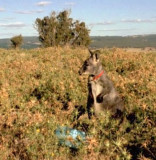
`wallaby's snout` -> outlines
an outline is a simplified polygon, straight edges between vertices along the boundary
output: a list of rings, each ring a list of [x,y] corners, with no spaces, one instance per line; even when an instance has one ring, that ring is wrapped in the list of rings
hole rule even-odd
[[[81,67],[79,71],[78,70],[79,75],[82,75],[83,72]]]
[[[82,66],[79,71],[79,75],[85,74],[87,71],[88,65],[86,60]]]

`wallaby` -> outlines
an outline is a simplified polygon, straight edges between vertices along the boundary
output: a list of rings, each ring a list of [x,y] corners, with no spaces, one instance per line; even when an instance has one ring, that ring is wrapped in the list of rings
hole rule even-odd
[[[90,56],[86,61],[85,59],[84,63],[80,69],[79,72],[80,75],[85,74],[89,75],[88,82],[88,97],[87,106],[88,116],[90,120],[92,114],[91,109],[93,106],[94,113],[96,116],[104,113],[107,109],[111,111],[113,114],[113,116],[117,117],[121,115],[123,113],[124,105],[122,100],[116,90],[112,82],[107,75],[106,70],[105,72],[99,58],[98,51],[94,51],[89,50],[90,54]]]

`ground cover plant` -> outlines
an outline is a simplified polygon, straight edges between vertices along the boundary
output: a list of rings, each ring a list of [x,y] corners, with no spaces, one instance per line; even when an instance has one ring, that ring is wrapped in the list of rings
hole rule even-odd
[[[87,76],[78,76],[78,71],[83,62],[89,54],[87,49],[83,48],[71,48],[67,47],[57,48],[52,48],[25,50],[11,50],[0,49],[0,159],[6,160],[13,159],[35,160],[42,159],[50,160],[53,159],[63,160],[70,159],[88,159],[92,160],[97,159],[105,160],[114,159],[133,159],[148,160],[156,158],[156,136],[155,138],[156,129],[155,125],[156,119],[156,113],[155,109],[156,103],[156,52],[127,52],[121,49],[101,49],[100,57],[104,67],[110,77],[113,81],[117,89],[124,100],[126,109],[124,122],[119,127],[118,124],[119,121],[111,118],[108,111],[102,119],[93,118],[89,121],[85,112],[87,99]],[[54,132],[58,126],[68,126],[86,132],[88,138],[78,150],[71,149],[65,146],[60,146]],[[79,117],[80,112],[85,113]]]

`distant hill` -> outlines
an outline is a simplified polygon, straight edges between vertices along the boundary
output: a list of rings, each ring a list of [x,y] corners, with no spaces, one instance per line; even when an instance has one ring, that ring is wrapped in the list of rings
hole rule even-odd
[[[156,49],[156,35],[141,35],[137,36],[124,36],[126,37],[118,36],[91,36],[92,42],[90,46],[90,47],[97,48],[112,47],[127,48],[140,48],[151,47],[155,47]],[[24,44],[23,42],[22,48],[29,49],[36,48],[40,46],[41,45],[38,39],[38,37],[24,37]],[[0,39],[0,48],[9,48],[11,43],[10,44],[10,39]]]
[[[156,35],[141,35],[137,36],[128,36],[124,37],[120,36],[110,36],[98,37],[100,36],[91,37],[92,39],[91,47],[100,48],[107,47],[111,47],[128,48],[126,47],[135,48],[139,48],[152,47],[156,47]]]
[[[39,38],[34,36],[32,37],[23,37],[23,42],[24,42],[22,46],[22,48],[26,49],[30,49],[39,47],[41,45],[38,39]],[[11,46],[11,44],[10,39],[0,39],[0,48],[10,48]]]

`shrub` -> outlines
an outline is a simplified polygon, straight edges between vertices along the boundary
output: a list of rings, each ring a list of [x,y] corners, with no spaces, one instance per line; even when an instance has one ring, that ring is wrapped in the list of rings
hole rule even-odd
[[[22,35],[20,35],[12,37],[10,41],[12,42],[12,47],[16,49],[20,47],[22,45],[23,39]]]

